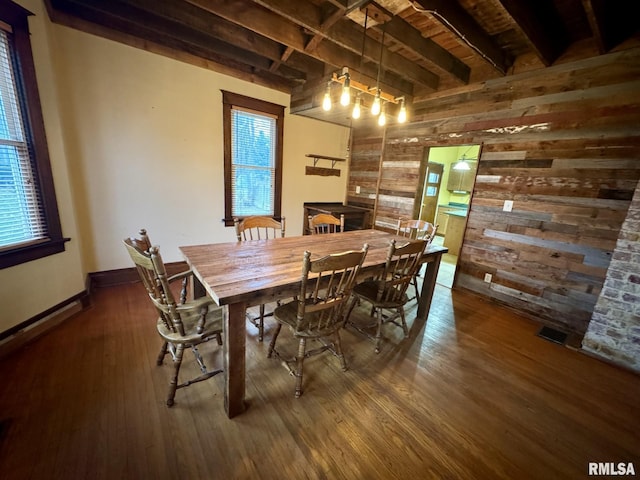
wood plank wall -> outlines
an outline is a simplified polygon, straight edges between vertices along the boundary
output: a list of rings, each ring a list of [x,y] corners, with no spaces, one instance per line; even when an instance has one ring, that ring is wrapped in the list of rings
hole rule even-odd
[[[349,162],[348,196],[347,203],[351,205],[372,209],[374,210],[376,203],[381,156],[381,151],[384,139],[383,134],[385,130],[372,130],[363,135],[353,128],[352,133],[360,133],[354,138],[352,135],[351,144],[351,152]],[[356,193],[356,187],[360,188],[359,193]]]
[[[603,284],[614,247],[640,175],[640,48],[636,47],[593,58],[581,60],[469,86],[415,105],[410,125],[389,125],[384,132],[374,129],[354,129],[347,197],[350,204],[374,207],[376,228],[384,228],[401,215],[412,216],[418,200],[422,159],[430,146],[482,144],[478,172],[458,266],[456,286],[474,291],[562,329],[581,335],[585,332]],[[502,212],[503,201],[514,200],[513,212]],[[482,281],[485,272],[494,275],[491,285]],[[360,194],[355,193],[356,185],[360,186]]]

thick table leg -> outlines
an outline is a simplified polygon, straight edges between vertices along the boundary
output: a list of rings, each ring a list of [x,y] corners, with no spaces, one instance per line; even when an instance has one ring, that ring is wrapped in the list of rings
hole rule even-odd
[[[224,406],[228,417],[231,418],[241,413],[245,410],[245,404],[244,400],[245,390],[245,348],[246,328],[245,324],[246,308],[246,303],[229,304],[225,314],[223,352],[224,350],[224,367],[225,385]]]
[[[418,308],[417,317],[425,321],[428,315],[436,282],[438,272],[442,255],[443,254],[434,254],[434,258],[426,263],[426,270],[422,287]]]

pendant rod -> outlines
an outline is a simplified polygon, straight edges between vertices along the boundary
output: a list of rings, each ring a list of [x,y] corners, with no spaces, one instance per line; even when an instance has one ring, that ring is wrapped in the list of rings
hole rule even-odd
[[[365,8],[365,15],[364,26],[363,37],[361,54],[360,63],[360,68],[362,69],[364,62],[364,54],[366,42],[366,39],[367,35],[366,35],[368,19],[368,8],[369,7]]]
[[[379,91],[380,80],[380,76],[382,60],[383,55],[384,43],[385,36],[386,30],[386,23],[383,24],[382,35],[381,46],[380,51],[378,67],[378,71],[376,83],[376,87]]]

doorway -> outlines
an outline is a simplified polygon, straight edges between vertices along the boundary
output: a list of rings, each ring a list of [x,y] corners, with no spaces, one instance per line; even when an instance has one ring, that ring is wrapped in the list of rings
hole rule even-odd
[[[480,152],[480,145],[468,145],[462,145],[439,147],[432,147],[425,149],[423,160],[423,166],[424,177],[421,182],[423,187],[420,193],[420,218],[439,226],[433,244],[449,247],[449,252],[443,256],[436,282],[449,288],[453,286],[460,248],[464,232],[477,170],[477,165]]]

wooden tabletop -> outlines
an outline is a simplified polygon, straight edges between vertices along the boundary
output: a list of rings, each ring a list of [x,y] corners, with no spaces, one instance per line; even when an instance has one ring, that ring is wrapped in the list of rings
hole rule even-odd
[[[312,252],[312,259],[321,257],[328,254],[352,250],[360,250],[365,243],[369,243],[369,249],[362,269],[377,268],[385,262],[390,241],[395,238],[401,241],[407,241],[401,237],[377,230],[359,230],[333,234],[299,236],[273,239],[188,246],[180,247],[182,254],[211,297],[221,306],[245,301],[248,305],[255,305],[284,296],[297,293],[301,276],[303,255],[305,250]],[[447,251],[446,247],[430,246],[426,253],[441,253]]]
[[[273,239],[189,246],[180,247],[181,252],[206,291],[219,305],[227,305],[223,331],[223,367],[225,380],[224,401],[225,410],[229,418],[240,414],[247,408],[244,399],[245,391],[246,307],[292,297],[299,294],[304,250],[312,252],[312,258],[319,258],[328,254],[361,249],[365,243],[369,244],[369,249],[363,265],[363,273],[377,269],[385,263],[390,241],[395,238],[404,242],[405,238],[376,230],[358,230],[341,233],[290,237]],[[417,316],[421,318],[427,318],[441,255],[448,251],[446,247],[430,246],[423,258],[425,262],[432,262],[435,267],[426,271]]]

